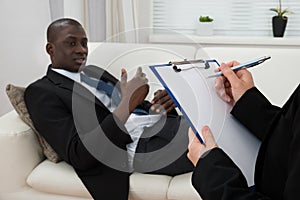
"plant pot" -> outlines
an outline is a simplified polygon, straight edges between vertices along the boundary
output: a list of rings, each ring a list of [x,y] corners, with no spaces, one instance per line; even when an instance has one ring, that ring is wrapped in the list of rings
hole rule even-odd
[[[288,18],[284,16],[285,17],[274,16],[272,19],[273,36],[276,37],[283,37],[284,35],[284,34],[286,27],[288,19]]]
[[[208,36],[213,35],[213,22],[199,22],[197,26],[196,33],[197,34],[203,36]]]

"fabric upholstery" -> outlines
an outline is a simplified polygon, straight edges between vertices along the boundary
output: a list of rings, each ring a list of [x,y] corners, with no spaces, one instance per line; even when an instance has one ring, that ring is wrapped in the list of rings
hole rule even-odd
[[[61,159],[53,149],[39,133],[34,127],[30,117],[26,106],[24,100],[24,94],[25,88],[12,85],[13,84],[8,84],[6,88],[6,92],[12,105],[21,118],[34,132],[37,137],[42,149],[45,156],[51,161],[56,163],[60,161]]]
[[[24,187],[26,184],[26,179],[36,165],[38,165],[45,157],[35,135],[30,127],[22,121],[14,109],[12,111],[0,117],[0,155],[1,161],[0,170],[0,200],[6,199],[1,196],[2,192],[12,192]]]
[[[187,173],[173,177],[169,185],[168,192],[167,197],[168,195],[168,199],[180,199],[197,200],[201,199],[201,198],[197,192],[193,187],[191,181],[192,172],[189,173]]]
[[[89,193],[79,178],[76,174],[73,168],[64,161],[57,163],[50,162],[49,160],[45,160],[37,166],[27,178],[27,184],[36,190],[42,192],[50,193],[69,196],[73,196],[87,198],[91,198]]]

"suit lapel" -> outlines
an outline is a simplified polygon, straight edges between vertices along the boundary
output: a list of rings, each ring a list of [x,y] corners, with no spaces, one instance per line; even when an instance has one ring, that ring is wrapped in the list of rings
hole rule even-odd
[[[68,90],[73,91],[73,87],[75,82],[71,79],[56,72],[52,70],[51,71],[51,66],[49,66],[47,72],[47,78],[56,85],[60,87]]]
[[[105,82],[110,82],[120,90],[119,82],[120,81],[113,76],[113,75],[101,68],[93,65],[87,65],[83,70],[84,73],[89,76],[94,78],[99,79]]]
[[[103,81],[107,83],[108,82],[112,83],[118,90],[120,92],[121,92],[120,85],[120,81],[117,79],[111,74],[105,70],[101,68],[94,65],[89,65],[83,68],[83,72],[89,76]]]
[[[87,99],[108,110],[104,104],[96,98],[94,94],[87,89],[85,87],[69,78],[58,73],[54,71],[49,67],[47,71],[47,76],[49,80],[59,87],[63,89],[65,89],[71,91],[74,96],[75,94]]]

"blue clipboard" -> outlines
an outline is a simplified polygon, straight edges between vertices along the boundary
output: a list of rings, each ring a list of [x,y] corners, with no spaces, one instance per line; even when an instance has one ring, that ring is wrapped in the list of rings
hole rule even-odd
[[[201,142],[203,141],[201,130],[204,125],[208,125],[211,129],[214,136],[218,144],[233,160],[240,168],[245,176],[249,185],[254,185],[254,176],[255,162],[260,144],[259,140],[254,136],[243,126],[230,115],[231,106],[222,100],[215,91],[215,78],[206,78],[210,75],[215,73],[214,71],[219,65],[218,61],[213,59],[207,60],[199,60],[187,60],[176,62],[170,62],[166,64],[161,64],[148,66],[168,93],[177,106],[180,111]]]

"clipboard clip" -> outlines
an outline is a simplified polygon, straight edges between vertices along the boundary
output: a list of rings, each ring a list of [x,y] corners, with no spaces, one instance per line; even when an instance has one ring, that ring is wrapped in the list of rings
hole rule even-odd
[[[169,64],[173,66],[173,70],[176,72],[179,72],[192,69],[195,68],[200,68],[209,69],[210,67],[209,62],[206,60],[201,59],[195,60],[189,60],[185,59],[182,61],[176,61],[174,62],[170,61]],[[182,69],[177,67],[177,65],[191,64],[195,64],[193,63],[204,63],[204,67],[196,66],[195,65],[188,68]]]

